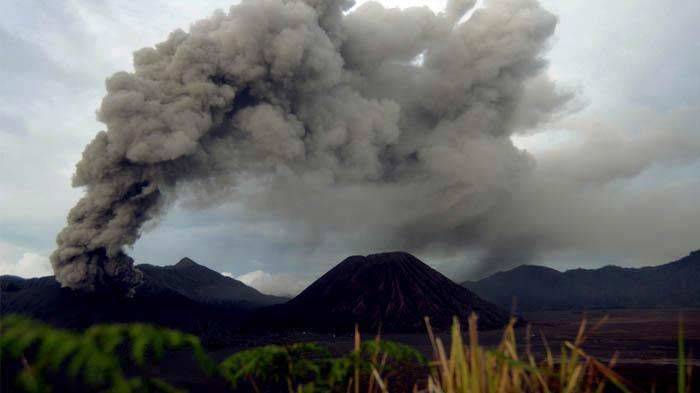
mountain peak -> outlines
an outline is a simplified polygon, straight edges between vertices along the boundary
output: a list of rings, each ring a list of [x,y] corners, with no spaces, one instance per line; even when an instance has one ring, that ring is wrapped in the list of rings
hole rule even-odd
[[[210,283],[228,279],[220,273],[203,265],[199,264],[193,260],[187,257],[185,257],[176,264],[170,267],[166,267],[185,275],[190,279],[202,282],[208,282]],[[240,283],[237,280],[236,283]]]
[[[187,257],[184,258],[183,258],[174,266],[177,268],[183,268],[196,267],[200,267],[203,265],[200,265],[193,260]]]
[[[529,264],[525,264],[516,267],[510,270],[508,270],[500,272],[501,273],[507,273],[513,271],[524,271],[545,272],[550,272],[561,273],[561,272],[555,269],[545,266]]]
[[[456,284],[409,253],[403,252],[390,252],[364,256],[358,255],[348,257],[325,274],[286,305],[289,324],[312,328],[338,330],[350,328],[356,323],[365,329],[373,330],[381,326],[384,331],[424,331],[423,317],[428,315],[434,328],[441,330],[448,329],[452,322],[452,317],[456,316],[465,323],[473,310],[479,315],[480,328],[498,328],[507,324],[509,317],[507,312],[483,300],[468,290]]]
[[[407,252],[399,251],[393,251],[391,252],[387,252],[371,254],[367,255],[366,258],[372,260],[378,260],[380,259],[386,261],[397,260],[405,258],[418,259],[411,254]]]
[[[224,276],[218,272],[196,262],[186,256],[174,265],[161,267],[148,265],[138,265],[144,273],[148,281],[156,288],[167,288],[197,302],[209,304],[236,304],[243,307],[255,307],[278,303],[286,299],[265,295],[237,280]]]
[[[423,264],[423,262],[408,252],[395,251],[393,252],[388,252],[363,255],[354,255],[346,258],[336,267],[351,265],[363,266],[378,264],[387,264],[391,265],[406,264]]]

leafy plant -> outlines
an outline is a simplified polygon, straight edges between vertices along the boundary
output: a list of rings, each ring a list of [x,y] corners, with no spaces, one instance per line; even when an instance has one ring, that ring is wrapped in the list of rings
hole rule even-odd
[[[255,392],[260,392],[260,385],[278,384],[283,383],[289,392],[332,392],[359,391],[361,385],[365,387],[367,392],[386,391],[387,381],[386,373],[392,370],[392,365],[411,363],[423,364],[426,360],[417,350],[405,345],[388,341],[382,341],[379,336],[374,341],[362,342],[360,335],[356,328],[354,350],[342,357],[332,357],[328,350],[315,344],[294,344],[286,347],[271,345],[244,351],[235,354],[222,362],[219,367],[220,373],[235,390],[243,381],[247,381]]]
[[[237,388],[242,381],[248,381],[256,391],[259,391],[258,383],[274,383],[285,382],[290,391],[295,391],[294,387],[305,383],[302,381],[315,381],[320,378],[321,370],[317,360],[312,360],[313,357],[325,358],[329,356],[326,350],[314,344],[294,344],[287,347],[272,345],[241,351],[224,360],[219,366],[220,373],[230,384],[233,389]]]
[[[175,392],[180,390],[159,379],[146,376],[142,373],[135,376],[128,375],[125,371],[128,361],[142,371],[149,362],[161,359],[166,350],[190,348],[204,370],[210,372],[213,366],[197,337],[168,329],[158,328],[142,324],[128,324],[96,325],[88,329],[82,334],[49,326],[20,316],[7,316],[0,323],[0,354],[4,369],[9,361],[18,362],[20,368],[16,381],[19,389],[29,392],[50,392],[49,378],[63,379],[95,389],[117,392]]]

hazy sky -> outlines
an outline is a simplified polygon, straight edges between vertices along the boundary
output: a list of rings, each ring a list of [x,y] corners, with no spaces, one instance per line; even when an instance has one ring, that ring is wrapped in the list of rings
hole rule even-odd
[[[666,262],[700,247],[700,111],[700,24],[700,1],[686,0],[666,4],[648,0],[623,2],[570,0],[546,0],[541,3],[560,18],[551,46],[549,74],[562,85],[576,92],[575,104],[568,114],[513,141],[535,157],[538,183],[563,182],[567,192],[541,200],[550,214],[519,212],[532,227],[523,230],[563,233],[561,240],[542,245],[533,262],[564,269],[576,266],[595,267],[611,263],[636,266]],[[94,116],[105,90],[104,79],[118,70],[131,70],[131,51],[163,41],[169,32],[231,5],[231,1],[156,0],[152,1],[103,0],[5,0],[0,25],[0,45],[2,49],[0,101],[0,274],[35,275],[51,274],[47,259],[54,247],[55,234],[64,226],[66,214],[83,192],[70,187],[71,173],[86,143],[103,127]],[[340,242],[331,242],[309,249],[297,229],[268,218],[253,222],[243,219],[242,208],[233,201],[217,207],[201,209],[177,205],[142,237],[130,253],[138,263],[172,264],[186,255],[218,271],[241,277],[268,292],[290,294],[349,254],[382,251],[351,249]],[[450,276],[465,278],[479,250],[465,250],[464,254],[449,259],[417,255]],[[426,5],[440,11],[444,1],[379,1],[386,6]]]

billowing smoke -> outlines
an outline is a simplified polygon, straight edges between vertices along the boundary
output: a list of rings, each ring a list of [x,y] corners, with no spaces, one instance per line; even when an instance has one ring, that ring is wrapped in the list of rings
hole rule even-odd
[[[546,121],[565,104],[570,95],[560,93],[543,72],[546,64],[542,57],[557,20],[534,0],[494,0],[462,22],[463,16],[475,5],[473,0],[450,0],[445,12],[436,14],[427,8],[389,9],[370,2],[346,14],[352,4],[342,0],[248,0],[194,24],[189,33],[175,30],[164,43],[134,53],[134,73],[120,72],[106,80],[107,92],[97,116],[107,127],[86,147],[73,179],[74,187],[85,187],[86,194],[69,214],[67,227],[57,236],[58,249],[50,256],[58,281],[75,289],[132,288],[141,278],[124,248],[137,242],[145,223],[158,217],[183,187],[196,187],[199,193],[227,188],[234,198],[240,181],[253,179],[258,186],[253,198],[239,196],[248,209],[339,231],[366,231],[365,236],[392,248],[421,249],[438,244],[447,249],[464,247],[481,242],[481,232],[493,212],[509,199],[533,165],[531,157],[514,147],[509,137]]]

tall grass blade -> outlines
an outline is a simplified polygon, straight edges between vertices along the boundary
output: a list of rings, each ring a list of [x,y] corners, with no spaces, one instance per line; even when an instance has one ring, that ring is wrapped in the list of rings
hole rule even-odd
[[[677,370],[678,378],[678,393],[687,393],[686,386],[686,359],[685,350],[684,327],[684,321],[681,315],[679,318],[678,346],[678,372]]]

